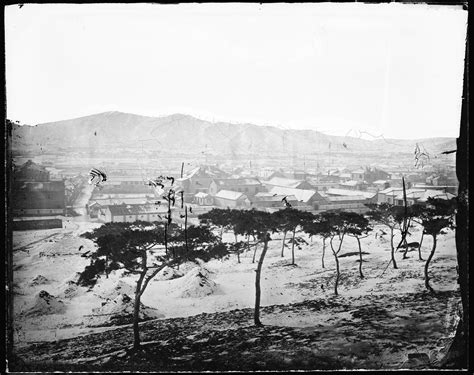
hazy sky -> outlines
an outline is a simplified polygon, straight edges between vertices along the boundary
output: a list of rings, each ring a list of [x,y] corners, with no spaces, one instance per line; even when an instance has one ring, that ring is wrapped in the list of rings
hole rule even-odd
[[[358,136],[363,132],[395,138],[413,138],[443,136],[457,137],[459,132],[467,12],[460,7],[392,4],[225,4],[161,5],[155,4],[43,5],[25,4],[21,9],[16,5],[5,8],[7,109],[8,118],[32,125],[45,122],[68,119],[106,111],[120,111],[153,116],[183,113],[209,120],[253,123],[291,128],[315,129],[329,134]]]

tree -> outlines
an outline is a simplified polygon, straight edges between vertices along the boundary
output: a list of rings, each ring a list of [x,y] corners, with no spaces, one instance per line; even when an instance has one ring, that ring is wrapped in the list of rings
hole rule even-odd
[[[164,225],[156,222],[152,223],[137,221],[133,223],[107,223],[91,232],[85,235],[97,244],[97,250],[90,255],[97,262],[105,257],[110,260],[115,269],[125,269],[127,274],[136,274],[138,278],[136,283],[133,318],[133,330],[134,336],[133,345],[134,349],[138,349],[140,345],[139,326],[139,318],[140,300],[150,281],[165,267],[171,267],[185,260],[202,258],[209,254],[216,255],[215,248],[218,244],[215,240],[215,236],[201,228],[189,227],[188,231],[190,250],[183,245],[177,249],[159,254],[152,254],[151,249],[165,242]],[[105,267],[88,267],[80,276],[86,275],[90,279],[105,272]],[[175,233],[170,243],[182,242],[185,235],[181,233]],[[220,248],[217,254],[225,253],[225,249]]]
[[[235,242],[233,246],[231,246],[232,252],[237,254],[238,263],[240,263],[240,253],[244,247],[242,243],[238,243],[238,235],[242,235],[245,234],[247,229],[245,221],[247,216],[244,210],[232,209],[219,209],[215,208],[210,211],[197,217],[204,223],[206,223],[221,229],[221,240],[224,229],[230,229],[233,231]]]
[[[307,222],[303,225],[303,229],[310,237],[318,235],[322,238],[323,245],[321,262],[322,260],[322,268],[325,268],[324,260],[325,254],[326,245],[326,241],[331,235],[331,230],[329,225],[329,221],[322,219],[321,215],[313,216],[313,220]]]
[[[295,265],[294,246],[296,242],[295,239],[296,231],[299,227],[303,227],[304,225],[313,221],[314,217],[310,212],[304,211],[289,207],[280,210],[275,213],[275,217],[278,223],[278,228],[284,232],[284,236],[282,248],[282,257],[285,238],[288,231],[292,232],[292,265]]]
[[[430,292],[434,292],[434,291],[429,282],[430,279],[428,273],[430,263],[434,255],[437,245],[437,239],[440,234],[445,234],[445,229],[454,229],[454,217],[456,209],[456,203],[455,199],[448,200],[429,198],[425,209],[421,217],[421,221],[424,233],[433,237],[433,243],[431,251],[426,261],[424,269],[424,274],[425,286]]]
[[[220,236],[222,241],[223,232],[229,226],[230,222],[231,212],[230,214],[231,209],[224,209],[214,208],[209,211],[205,213],[198,216],[199,220],[204,223],[207,223],[220,229]]]
[[[390,230],[391,261],[393,264],[393,269],[398,269],[394,254],[395,250],[394,243],[394,231],[397,226],[403,221],[404,217],[404,211],[403,207],[394,206],[388,203],[384,203],[378,204],[371,203],[366,205],[371,210],[366,214],[370,219],[374,221],[382,224],[388,227]],[[402,236],[402,242],[404,239],[402,234]]]
[[[422,226],[421,220],[424,212],[425,210],[425,206],[418,203],[416,203],[410,207],[410,214],[412,221]],[[419,260],[423,261],[424,259],[422,258],[421,249],[425,233],[423,229],[422,230],[421,237],[419,242],[418,245],[418,254]]]
[[[362,252],[360,239],[367,237],[369,232],[373,229],[370,227],[368,219],[362,215],[352,212],[346,212],[345,216],[348,221],[347,234],[349,236],[355,237],[358,243],[359,253],[359,270],[360,278],[364,278],[362,271],[362,263],[363,261],[362,256]]]
[[[244,242],[238,242],[238,235],[245,235],[247,232],[247,218],[248,216],[246,210],[241,210],[233,209],[235,210],[230,210],[229,215],[229,225],[232,230],[234,234],[235,242],[232,248],[232,252],[236,253],[237,257],[238,263],[241,263],[240,258],[240,254],[244,246]],[[248,240],[247,243],[248,246]]]
[[[260,300],[261,296],[260,279],[264,259],[268,249],[268,242],[271,241],[270,233],[273,233],[277,231],[278,221],[273,214],[267,212],[259,211],[253,209],[248,212],[249,225],[253,227],[253,230],[256,234],[259,241],[263,243],[263,248],[258,263],[256,271],[255,286],[256,293],[255,296],[254,323],[257,326],[262,326],[260,319]]]
[[[321,214],[321,221],[326,223],[324,225],[328,227],[330,231],[330,245],[333,255],[335,259],[336,267],[336,278],[334,288],[335,295],[338,295],[338,285],[340,277],[340,269],[338,255],[342,247],[343,241],[348,229],[348,219],[346,219],[346,212],[336,210],[332,211],[326,211]],[[337,250],[335,249],[333,241],[337,235],[339,240],[339,244]]]

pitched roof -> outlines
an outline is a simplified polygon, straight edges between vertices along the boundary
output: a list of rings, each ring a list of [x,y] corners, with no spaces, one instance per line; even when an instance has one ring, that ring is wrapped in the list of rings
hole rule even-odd
[[[390,187],[388,188],[383,190],[378,193],[383,194],[395,194],[395,192],[403,190],[403,188],[399,187]]]
[[[219,186],[232,185],[232,186],[253,185],[261,185],[261,183],[258,179],[254,178],[226,178],[224,179],[213,179],[214,182]]]
[[[338,176],[341,178],[351,178],[351,173],[342,173]]]
[[[121,204],[119,205],[110,205],[106,207],[110,211],[113,216],[130,215],[153,213],[165,212],[166,210],[161,209],[157,207],[150,205],[129,205]]]
[[[199,177],[214,178],[222,178],[228,176],[229,176],[229,174],[225,172],[214,166],[200,166],[195,168],[186,174],[185,178]]]
[[[282,201],[285,196],[287,200],[287,201],[291,202],[292,201],[297,201],[296,197],[294,195],[274,194],[267,192],[258,192],[254,197],[256,202],[257,201],[264,201],[269,202],[267,201],[276,202],[280,202]]]
[[[291,188],[295,188],[301,184],[305,180],[299,180],[281,177],[274,177],[269,180],[264,182],[264,183],[268,185],[286,187]]]
[[[362,191],[357,190],[339,189],[331,188],[326,191],[327,196],[362,196],[366,198],[364,199],[370,199],[374,197],[377,193],[378,192]]]
[[[342,182],[339,184],[345,186],[349,186],[353,187],[358,185],[359,183],[360,182],[353,180],[349,180],[351,181]]]
[[[194,196],[198,198],[204,198],[209,196],[209,194],[203,192],[199,192],[194,195]]]
[[[330,202],[349,201],[366,201],[366,197],[365,197],[361,195],[354,195],[350,196],[328,196],[327,195],[326,200]]]
[[[238,192],[227,190],[220,190],[215,196],[216,198],[220,198],[230,200],[236,200],[244,198],[246,198],[245,194]]]
[[[424,196],[425,192],[426,191],[421,190],[419,191],[410,191],[412,192],[406,191],[406,198],[409,199],[418,199]],[[404,195],[403,192],[404,191],[400,192],[395,196],[395,199],[403,200],[404,199]]]
[[[133,205],[134,204],[145,204],[149,202],[148,198],[142,197],[138,197],[140,198],[117,198],[95,199],[91,200],[98,203],[103,206],[108,205],[112,205],[129,204]]]
[[[291,195],[295,196],[298,201],[301,201],[305,203],[309,201],[313,196],[317,194],[315,190],[311,190],[301,189],[286,187],[279,186],[275,186],[270,189],[270,193],[275,194],[283,195],[287,196]]]

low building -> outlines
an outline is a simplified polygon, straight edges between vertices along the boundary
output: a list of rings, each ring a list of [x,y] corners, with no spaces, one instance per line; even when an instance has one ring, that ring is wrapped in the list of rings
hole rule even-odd
[[[365,170],[361,169],[358,169],[354,171],[351,171],[351,180],[362,181],[360,182],[365,181]]]
[[[149,222],[158,221],[165,221],[164,215],[166,215],[168,208],[150,205],[130,205],[122,204],[120,205],[111,205],[100,208],[98,216],[99,220],[107,223],[112,222],[126,222],[145,221]]]
[[[317,210],[317,206],[325,200],[319,193],[314,190],[284,187],[279,186],[275,186],[270,189],[269,193],[284,196],[294,196],[297,201],[297,206],[309,206]]]
[[[262,183],[258,179],[254,178],[239,178],[233,179],[227,178],[229,179],[214,179],[210,182],[208,193],[214,197],[220,190],[226,190],[240,192],[244,193],[248,198],[264,190]]]
[[[200,206],[209,206],[213,205],[214,201],[213,197],[210,195],[206,193],[202,192],[199,192],[194,195],[194,199],[193,203],[194,203]]]
[[[328,189],[341,187],[339,185],[339,180],[333,181],[329,181],[323,178],[319,177],[317,177],[312,178],[308,178],[307,181],[310,185],[311,186],[310,190],[323,191],[323,192],[328,190]]]
[[[297,206],[298,202],[295,196],[291,195],[273,194],[268,192],[261,192],[256,194],[251,201],[251,206],[257,209],[268,208],[286,208],[285,200],[292,206]]]
[[[152,204],[160,199],[152,194],[147,195],[143,194],[107,194],[105,195],[93,195],[88,204],[86,208],[91,205],[95,202],[103,206],[125,204],[135,205],[138,204]]]
[[[86,205],[86,211],[90,218],[98,218],[100,210],[103,206],[97,202],[92,202],[87,204]]]
[[[266,181],[262,181],[263,185],[265,185],[265,186],[268,191],[275,186],[280,187],[299,189],[312,189],[312,185],[308,182],[304,180],[293,179],[281,177],[272,177],[272,178]]]
[[[403,188],[399,187],[392,187],[382,190],[377,193],[377,202],[378,204],[385,203],[394,204],[395,198],[399,193],[403,191]]]
[[[152,186],[149,185],[147,179],[143,177],[139,176],[125,176],[107,175],[107,180],[103,183],[95,187],[94,192],[96,194],[152,194],[154,190]]]
[[[214,203],[217,207],[226,208],[248,208],[250,205],[250,201],[244,193],[226,190],[220,190],[214,197]]]
[[[367,188],[367,184],[365,182],[356,180],[348,180],[350,181],[341,182],[339,183],[339,187],[341,187],[343,189],[362,190],[366,189]]]
[[[318,208],[319,212],[331,210],[340,210],[359,213],[365,213],[370,209],[365,205],[368,203],[367,198],[361,195],[353,195],[351,196],[326,196],[325,198],[326,202],[324,204],[320,204]]]
[[[63,226],[61,218],[38,218],[32,219],[18,218],[13,219],[13,231],[30,230],[40,230],[49,229],[62,228]]]
[[[57,181],[31,182],[16,182],[12,192],[12,208],[14,216],[36,216],[59,215],[65,215],[66,206],[65,203],[65,185],[63,180]]]
[[[368,204],[369,203],[371,202],[376,203],[377,201],[377,192],[375,191],[363,191],[348,189],[328,189],[325,193],[325,195],[330,196],[361,196],[365,198]]]
[[[386,189],[390,187],[390,183],[389,180],[377,180],[372,182],[372,185],[376,187],[377,189],[382,190]]]
[[[195,194],[199,192],[209,193],[209,188],[210,184],[213,179],[222,179],[227,178],[231,175],[214,166],[207,165],[203,165],[195,168],[188,173],[182,178],[176,179],[177,187],[185,191],[185,201],[192,200]]]

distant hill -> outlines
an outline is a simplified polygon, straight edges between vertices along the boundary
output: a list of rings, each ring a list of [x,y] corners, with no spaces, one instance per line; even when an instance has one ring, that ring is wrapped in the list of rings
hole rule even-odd
[[[42,149],[67,151],[79,148],[86,148],[105,151],[115,148],[133,148],[167,152],[181,152],[189,154],[200,154],[204,152],[211,154],[242,155],[249,155],[253,154],[289,156],[330,152],[335,153],[390,153],[394,152],[409,153],[414,151],[416,143],[420,144],[430,153],[434,154],[457,148],[455,138],[430,138],[415,140],[376,139],[368,140],[351,137],[330,136],[314,130],[287,130],[269,126],[261,126],[250,124],[236,124],[221,122],[214,123],[198,119],[188,115],[176,114],[163,117],[151,117],[119,112],[106,112],[78,118],[29,126],[13,125],[13,149],[17,151],[38,151]]]

